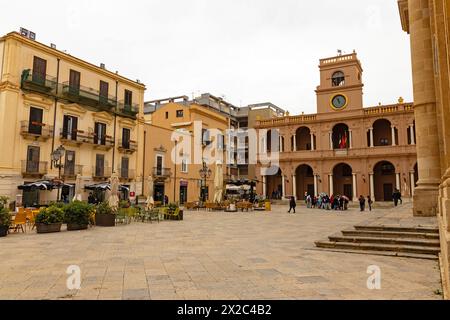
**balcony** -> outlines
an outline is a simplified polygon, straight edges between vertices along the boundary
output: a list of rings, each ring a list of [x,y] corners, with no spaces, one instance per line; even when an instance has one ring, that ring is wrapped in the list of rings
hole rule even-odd
[[[66,131],[68,130],[61,129],[60,133],[60,137],[61,143],[64,145],[77,146],[79,147],[83,144],[91,144],[93,143],[93,139],[87,135],[84,131],[80,130]]]
[[[137,151],[138,147],[138,146],[137,142],[130,140],[129,141],[119,140],[119,144],[118,148],[119,152],[128,154],[132,154]]]
[[[117,113],[122,116],[127,117],[129,117],[135,119],[139,113],[139,105],[137,104],[125,104],[125,102],[123,100],[118,103]]]
[[[156,179],[160,179],[164,180],[168,178],[170,178],[171,174],[171,169],[169,168],[156,167],[154,168],[153,169],[153,175]]]
[[[29,69],[25,69],[27,70],[23,70],[21,78],[21,85],[22,89],[35,92],[52,95],[56,93],[57,84],[56,77],[54,77],[37,73]]]
[[[47,174],[48,172],[48,162],[33,161],[27,160],[23,160],[22,162],[21,171],[23,176],[32,177],[41,177]]]
[[[115,144],[113,139],[111,136],[107,136],[97,137],[96,133],[91,133],[89,136],[89,142],[93,145],[95,149],[107,151],[111,150],[114,146]]]
[[[69,101],[92,107],[97,109],[100,111],[106,111],[111,112],[113,108],[115,108],[117,103],[115,98],[111,96],[101,96],[99,91],[91,88],[83,87],[85,86],[75,87],[71,86],[69,82],[64,82],[62,85],[62,95]]]
[[[65,166],[62,173],[62,177],[66,180],[72,180],[76,179],[77,175],[82,175],[82,171],[83,167],[82,165],[76,165],[72,166]]]
[[[53,126],[49,126],[43,123],[26,121],[21,121],[20,134],[26,139],[36,140],[41,141],[46,141],[52,137],[53,135]]]
[[[94,180],[105,180],[109,179],[112,175],[112,168],[108,167],[99,167],[95,166],[93,167],[92,176]]]
[[[135,170],[130,169],[126,168],[118,168],[119,177],[122,181],[123,180],[129,181],[135,179]]]

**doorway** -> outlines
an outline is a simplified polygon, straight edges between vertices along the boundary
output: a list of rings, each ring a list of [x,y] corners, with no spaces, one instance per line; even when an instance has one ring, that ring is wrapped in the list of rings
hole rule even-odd
[[[164,203],[165,189],[165,188],[164,184],[155,184],[154,189],[154,199],[156,202],[160,202]]]
[[[181,185],[183,186],[180,186],[180,204],[182,205],[186,203],[187,201],[187,196],[188,188],[189,187]]]
[[[393,201],[393,196],[392,198],[393,192],[393,185],[391,184],[384,184],[383,187],[384,197],[384,201]]]

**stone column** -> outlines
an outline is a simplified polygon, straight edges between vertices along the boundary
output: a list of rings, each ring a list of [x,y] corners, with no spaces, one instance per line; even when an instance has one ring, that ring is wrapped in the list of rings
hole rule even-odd
[[[332,194],[333,196],[334,192],[334,184],[333,175],[331,175],[333,174],[329,175],[329,189],[330,191],[329,196],[331,197]]]
[[[315,149],[314,138],[314,134],[311,133],[311,150],[314,151]]]
[[[318,176],[316,175],[314,175],[314,194],[315,192],[314,196],[318,196]]]
[[[373,128],[371,128],[369,129],[370,135],[370,147],[373,148],[374,146],[374,141]]]
[[[279,139],[279,152],[283,152],[284,151],[283,148],[282,137],[280,134]]]
[[[392,142],[392,146],[396,146],[396,137],[395,130],[395,126],[392,126],[391,128]]]
[[[401,177],[400,173],[396,173],[396,189],[401,191]]]
[[[358,201],[357,186],[357,174],[355,173],[353,173],[353,201]]]
[[[414,130],[414,125],[411,125],[410,128],[411,144],[411,145],[415,145],[416,144]]]
[[[294,135],[293,138],[293,151],[296,152],[297,150],[297,144],[296,135]]]
[[[411,197],[415,196],[414,195],[415,185],[415,174],[414,172],[410,172],[410,183],[411,193]]]
[[[285,194],[286,189],[285,191],[286,188],[285,181],[286,183],[285,179],[285,175],[282,175],[282,193],[281,198],[284,199],[285,197],[286,192]]]
[[[369,174],[370,186],[370,195],[372,199],[373,202],[375,202],[375,195],[374,178],[374,174]]]
[[[352,149],[353,147],[353,137],[352,130],[349,130],[349,149]]]
[[[261,177],[263,178],[263,193],[264,197],[267,197],[267,177],[265,176]]]
[[[333,150],[334,149],[333,144],[333,134],[331,131],[329,134],[330,150]]]
[[[296,175],[294,175],[292,176],[293,186],[293,195],[296,199],[297,201],[297,190],[296,179]]]
[[[417,134],[417,151],[419,178],[418,185],[415,191],[413,205],[414,216],[435,216],[438,209],[439,186],[441,177],[438,128],[436,109],[436,96],[435,83],[433,46],[430,17],[430,13],[433,9],[429,7],[430,1],[414,0],[408,0],[410,27],[410,34],[412,58],[414,105],[416,130]]]

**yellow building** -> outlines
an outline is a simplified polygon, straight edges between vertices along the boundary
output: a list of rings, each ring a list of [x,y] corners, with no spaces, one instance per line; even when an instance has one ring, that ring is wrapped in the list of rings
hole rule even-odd
[[[118,173],[127,189],[139,195],[142,191],[143,162],[138,160],[143,158],[143,148],[139,143],[143,138],[143,125],[144,85],[107,70],[103,64],[99,67],[23,36],[15,31],[0,38],[0,151],[0,193],[29,206],[43,204],[57,199],[57,191],[24,190],[22,199],[18,186],[42,180],[48,180],[57,184],[62,181],[66,184],[60,191],[64,200],[73,197],[76,176],[81,174],[83,186],[107,181],[114,170]],[[66,150],[61,160],[61,180],[58,166],[53,163],[51,157],[52,152],[61,146]]]
[[[444,295],[450,297],[450,157],[450,68],[450,31],[450,0],[400,0],[398,2],[403,31],[410,33],[414,99],[414,109],[417,129],[417,150],[419,177],[418,186],[415,191],[414,200],[414,215],[421,216],[433,216],[437,214],[440,232],[441,248],[441,264]]]
[[[215,143],[217,135],[211,134],[208,138],[208,133],[213,129],[220,130],[223,134],[230,126],[230,119],[225,115],[194,102],[189,102],[185,96],[178,99],[159,100],[150,102],[145,105],[159,105],[146,115],[145,136],[145,156],[144,160],[145,166],[145,177],[152,176],[154,180],[154,195],[155,201],[162,201],[165,195],[169,196],[169,201],[182,203],[198,201],[201,197],[201,192],[204,188],[207,200],[212,201],[214,196],[214,182],[216,167],[216,162],[212,158],[205,157],[205,148]],[[199,173],[203,166],[203,161],[211,175],[204,180]],[[175,133],[181,136],[178,152],[174,152],[176,143],[172,137]],[[181,144],[185,138],[191,141],[189,150],[181,149]],[[223,164],[226,158],[224,148],[219,147],[217,152],[222,152]],[[196,151],[196,145],[201,147]],[[148,186],[144,187],[146,194]],[[196,127],[196,122],[201,123]],[[224,169],[225,177],[227,171]]]

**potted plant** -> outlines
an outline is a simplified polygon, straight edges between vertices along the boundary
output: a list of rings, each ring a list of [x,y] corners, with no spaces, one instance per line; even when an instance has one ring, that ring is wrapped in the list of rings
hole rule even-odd
[[[6,237],[8,233],[9,227],[10,227],[12,222],[11,220],[11,216],[9,210],[7,206],[8,201],[8,197],[4,196],[0,197],[0,237]]]
[[[64,207],[64,221],[67,225],[67,231],[85,230],[88,228],[91,214],[92,210],[92,206],[84,202],[78,201],[74,201]]]
[[[115,225],[116,216],[114,212],[110,206],[107,202],[103,202],[98,205],[96,209],[95,220],[97,226],[106,227],[114,227]]]
[[[64,212],[62,208],[55,206],[49,206],[51,207],[41,209],[37,215],[35,220],[37,232],[38,234],[47,233],[60,232],[62,224],[64,220]]]

